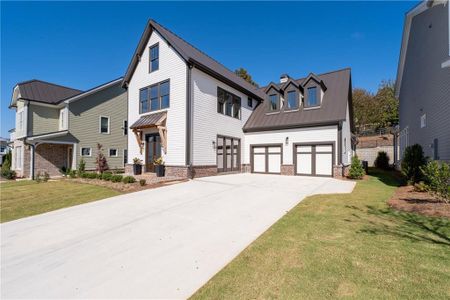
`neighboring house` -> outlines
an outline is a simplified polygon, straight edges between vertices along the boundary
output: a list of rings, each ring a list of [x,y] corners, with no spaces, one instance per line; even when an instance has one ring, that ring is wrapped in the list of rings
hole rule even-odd
[[[425,155],[432,159],[450,161],[450,23],[449,19],[450,9],[449,1],[423,1],[406,14],[396,85],[396,94],[400,102],[400,109],[399,113],[400,123],[399,130],[400,160],[406,147],[415,144],[420,144],[423,148]]]
[[[310,73],[306,78],[294,80],[286,75],[281,77],[280,83],[272,83],[266,87],[258,89],[239,77],[219,63],[151,19],[148,24],[137,47],[123,80],[123,85],[128,91],[128,118],[131,132],[128,136],[129,156],[127,170],[131,172],[132,159],[136,157],[143,161],[146,171],[152,172],[154,159],[162,156],[166,164],[166,174],[188,177],[213,175],[224,172],[246,172],[294,175],[341,176],[345,165],[349,164],[353,151],[352,127],[351,79],[350,68],[318,75]]]
[[[0,165],[2,165],[3,161],[3,156],[8,153],[9,149],[10,150],[8,145],[9,143],[9,139],[0,137]]]
[[[127,154],[127,101],[126,92],[121,86],[121,78],[84,92],[78,90],[38,80],[33,80],[16,84],[14,88],[10,107],[16,111],[16,127],[11,131],[11,141],[13,146],[12,157],[12,167],[19,177],[33,178],[38,172],[48,172],[50,176],[59,176],[61,167],[76,169],[82,158],[86,163],[86,170],[95,170],[95,161],[97,153],[97,143],[101,143],[110,169],[123,169]]]

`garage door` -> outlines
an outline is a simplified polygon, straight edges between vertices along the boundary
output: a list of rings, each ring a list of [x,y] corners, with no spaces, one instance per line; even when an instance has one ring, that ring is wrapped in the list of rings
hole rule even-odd
[[[252,173],[262,173],[279,174],[281,173],[282,153],[282,149],[281,145],[268,145],[264,146],[252,146],[251,149],[252,163],[251,161],[252,167]]]
[[[313,145],[296,145],[294,155],[295,166],[295,170],[297,175],[324,176],[332,176],[333,160],[333,144],[323,144],[317,145],[311,144]]]

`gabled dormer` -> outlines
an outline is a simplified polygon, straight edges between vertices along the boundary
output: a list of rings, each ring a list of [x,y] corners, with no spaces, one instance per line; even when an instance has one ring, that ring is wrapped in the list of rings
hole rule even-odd
[[[282,87],[281,88],[283,95],[284,101],[283,106],[283,110],[286,111],[296,111],[300,108],[303,97],[303,87],[296,82],[296,81],[291,78],[288,78],[284,83]]]
[[[323,81],[319,77],[312,73],[310,73],[301,84],[304,90],[304,108],[307,109],[319,108],[322,104],[323,97],[325,92],[327,88]]]
[[[282,102],[282,92],[279,86],[278,87],[275,83],[271,82],[264,91],[266,93],[267,97],[267,112],[270,113],[275,112],[279,112],[281,108]]]

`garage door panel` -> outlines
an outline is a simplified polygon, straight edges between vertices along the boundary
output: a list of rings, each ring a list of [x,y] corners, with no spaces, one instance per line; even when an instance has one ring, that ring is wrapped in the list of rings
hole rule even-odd
[[[268,172],[271,173],[280,173],[281,171],[281,154],[269,154],[268,157]]]
[[[316,148],[316,152],[330,152],[331,154],[332,150],[332,145],[317,145]]]
[[[316,175],[326,175],[331,176],[332,174],[332,154],[323,154],[317,153],[316,156]]]
[[[266,158],[264,154],[255,154],[253,158],[253,171],[256,172],[264,173],[266,172],[265,167]]]
[[[312,174],[312,154],[303,153],[301,154],[296,154],[297,156],[297,166],[296,173],[299,174]]]
[[[258,173],[281,173],[282,151],[281,146],[276,146],[269,145],[265,146],[252,146],[252,158],[253,156],[252,162],[253,166],[252,167],[252,171]]]

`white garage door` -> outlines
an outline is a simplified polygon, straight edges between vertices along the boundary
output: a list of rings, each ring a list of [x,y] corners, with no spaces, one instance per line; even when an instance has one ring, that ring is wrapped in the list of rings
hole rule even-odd
[[[333,144],[326,144],[324,145],[297,145],[295,148],[294,158],[295,164],[295,170],[297,175],[325,176],[332,176],[333,158]]]
[[[265,146],[252,146],[252,173],[265,173],[280,174],[281,170],[282,155],[282,151],[281,146],[275,145],[269,145]]]

